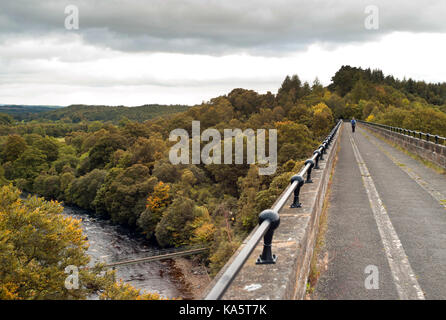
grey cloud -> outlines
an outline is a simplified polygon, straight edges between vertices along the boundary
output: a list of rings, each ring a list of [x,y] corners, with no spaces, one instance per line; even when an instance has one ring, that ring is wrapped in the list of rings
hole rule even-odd
[[[237,0],[152,0],[148,1],[130,0],[17,0],[0,2],[0,33],[11,37],[21,34],[36,36],[53,32],[61,37],[71,32],[77,32],[88,43],[121,51],[198,53],[218,55],[244,52],[256,55],[284,54],[305,49],[310,43],[319,42],[334,45],[342,43],[367,41],[395,31],[428,32],[446,32],[446,25],[443,16],[446,12],[446,2],[441,0],[420,1],[352,0],[325,1],[305,0],[300,1],[284,0],[273,1],[269,0]],[[68,4],[78,5],[80,12],[80,30],[76,31],[64,30],[65,8]],[[380,13],[380,30],[368,30],[364,29],[365,7],[372,4],[378,6]]]

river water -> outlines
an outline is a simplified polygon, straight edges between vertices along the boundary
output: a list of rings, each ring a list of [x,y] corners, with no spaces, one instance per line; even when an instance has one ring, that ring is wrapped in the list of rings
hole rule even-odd
[[[112,224],[108,221],[91,216],[87,211],[77,208],[68,206],[64,206],[64,214],[82,220],[82,225],[84,232],[88,238],[89,246],[88,253],[92,259],[91,263],[100,262],[104,262],[109,263],[123,260],[127,260],[149,256],[156,252],[157,248],[147,242],[144,238],[140,237],[121,227]],[[123,281],[132,285],[136,288],[159,294],[167,298],[182,297],[187,299],[189,294],[187,286],[181,273],[175,266],[172,260],[165,260],[117,267],[117,279],[122,279]]]

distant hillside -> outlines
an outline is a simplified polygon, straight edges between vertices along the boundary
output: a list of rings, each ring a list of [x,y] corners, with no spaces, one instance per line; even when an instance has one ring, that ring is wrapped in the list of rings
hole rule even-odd
[[[56,121],[61,120],[66,122],[77,123],[84,120],[87,121],[106,121],[119,122],[123,117],[133,121],[143,121],[167,114],[171,114],[181,112],[186,110],[190,107],[183,105],[156,105],[146,105],[135,107],[131,107],[117,106],[119,107],[102,106],[74,105],[54,110],[44,112],[37,115],[37,118]]]
[[[35,105],[37,106],[31,105],[0,105],[0,113],[2,113],[10,115],[17,120],[21,121],[22,120],[27,120],[33,117],[33,115],[43,112],[51,111],[58,108],[62,108],[59,106],[47,106]]]
[[[378,69],[372,70],[370,68],[366,69],[348,66],[342,66],[332,78],[332,83],[327,88],[343,97],[350,92],[368,91],[374,85],[386,85],[399,91],[408,97],[412,101],[418,97],[423,99],[428,103],[434,105],[441,106],[446,104],[446,83],[427,83],[424,81],[417,81],[410,78],[401,80],[395,78],[391,75],[385,76],[382,71]]]

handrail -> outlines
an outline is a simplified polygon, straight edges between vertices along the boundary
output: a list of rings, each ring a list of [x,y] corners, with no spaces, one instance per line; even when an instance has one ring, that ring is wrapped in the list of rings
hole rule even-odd
[[[262,211],[259,216],[259,226],[246,244],[206,296],[204,300],[217,300],[222,297],[262,237],[264,237],[264,245],[262,254],[258,258],[255,264],[274,264],[277,259],[276,255],[273,255],[271,250],[274,231],[280,224],[280,217],[278,212],[282,209],[292,192],[294,192],[294,199],[291,208],[297,208],[302,206],[299,202],[299,195],[301,187],[306,183],[312,183],[311,176],[312,169],[319,169],[319,160],[323,160],[323,155],[325,154],[343,120],[340,120],[320,146],[313,152],[313,156],[305,162],[304,166],[299,173],[293,176],[290,184],[274,206],[273,208]],[[306,175],[306,179],[302,178]]]
[[[423,136],[425,136],[425,141],[430,141],[431,136],[433,139],[433,143],[442,145],[446,145],[446,137],[444,137],[427,133],[424,133],[420,131],[411,130],[397,127],[394,127],[386,125],[370,122],[365,121],[357,120],[358,122],[382,128],[389,131],[394,132],[423,140]],[[443,140],[443,143],[440,143],[440,140]]]

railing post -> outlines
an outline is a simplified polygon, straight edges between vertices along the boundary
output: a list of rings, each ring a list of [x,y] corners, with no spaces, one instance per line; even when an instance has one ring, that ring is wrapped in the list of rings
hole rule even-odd
[[[422,140],[422,133],[420,130],[419,135],[419,139]]]
[[[435,143],[438,144],[439,142],[439,136],[437,135],[435,135]]]
[[[277,256],[272,254],[272,241],[275,229],[279,226],[280,222],[280,218],[279,213],[273,210],[269,209],[261,212],[259,216],[259,226],[266,220],[270,220],[270,225],[267,231],[264,236],[264,245],[262,253],[257,259],[256,264],[276,264]]]
[[[291,183],[293,183],[296,181],[297,181],[297,185],[295,190],[294,191],[294,199],[292,205],[289,207],[292,208],[299,208],[301,207],[301,203],[299,201],[299,195],[302,185],[304,185],[304,180],[302,176],[298,175],[294,175],[291,179]]]
[[[428,132],[426,135],[426,141],[429,141],[430,137],[430,135]]]
[[[313,182],[311,178],[312,167],[313,168],[315,164],[315,163],[312,159],[308,159],[307,161],[306,159],[305,165],[310,164],[310,166],[307,172],[307,177],[305,183],[311,183]]]
[[[313,156],[315,154],[317,154],[316,159],[316,160],[315,164],[314,169],[320,169],[318,162],[319,162],[319,158],[321,157],[321,152],[318,150],[317,150],[313,152]]]
[[[320,160],[324,160],[323,157],[323,156],[325,152],[324,153],[325,149],[325,145],[323,144],[318,148],[321,148]]]

